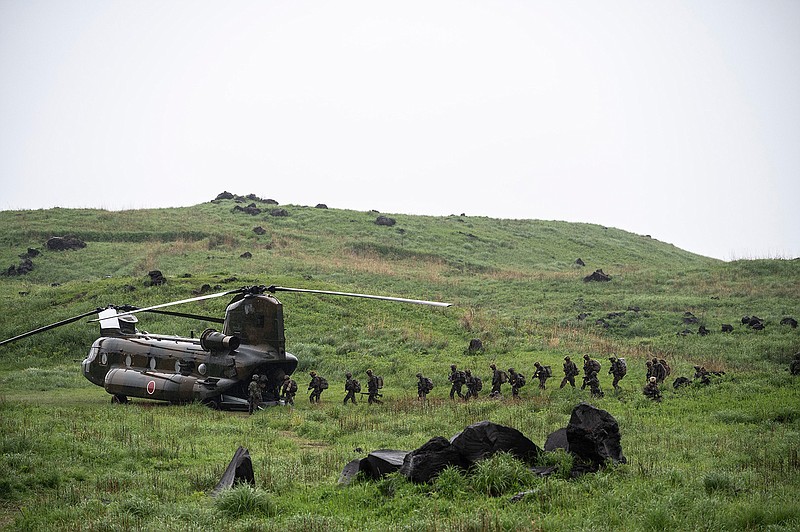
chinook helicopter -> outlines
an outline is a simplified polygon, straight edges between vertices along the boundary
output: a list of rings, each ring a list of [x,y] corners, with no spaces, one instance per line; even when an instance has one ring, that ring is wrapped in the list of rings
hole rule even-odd
[[[175,403],[201,402],[215,409],[247,409],[247,387],[255,374],[265,383],[264,404],[280,404],[279,389],[286,375],[291,375],[298,366],[298,359],[285,349],[284,325],[282,304],[275,296],[275,292],[295,292],[364,298],[445,307],[452,306],[447,303],[384,296],[261,285],[252,286],[141,308],[128,306],[99,308],[81,315],[33,330],[1,342],[0,346],[36,334],[77,321],[96,313],[98,317],[91,321],[100,323],[101,337],[94,341],[81,365],[83,375],[92,383],[103,387],[111,396],[112,403],[125,404],[132,397]],[[152,312],[223,324],[221,332],[211,328],[204,330],[199,338],[152,334],[136,329],[138,320],[134,314]],[[161,310],[166,307],[230,295],[234,296],[225,310],[225,319]]]

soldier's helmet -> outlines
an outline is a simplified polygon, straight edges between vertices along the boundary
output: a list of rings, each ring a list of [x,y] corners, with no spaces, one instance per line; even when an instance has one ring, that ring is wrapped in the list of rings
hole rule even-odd
[[[656,377],[652,376],[649,378],[649,382],[654,383],[656,382]]]
[[[535,368],[536,367],[540,367],[540,361],[539,363],[538,361],[534,363]]]
[[[350,378],[352,377],[352,373],[351,372],[347,372],[346,374],[346,378]]]
[[[570,361],[570,357],[569,356],[565,356],[564,359],[566,361]]]
[[[510,373],[515,373],[515,369],[512,367],[513,368],[509,368],[508,371]]]
[[[589,358],[590,358],[588,354],[585,354],[583,357],[584,359],[589,360]]]
[[[646,366],[648,366],[648,367],[652,366],[652,362],[649,360],[647,361],[646,362]]]
[[[466,369],[468,370],[465,370],[465,374],[468,376],[472,375],[471,374],[471,370],[470,369]]]
[[[451,364],[451,366],[450,366],[452,370],[455,370],[457,366],[455,365],[457,364]]]
[[[373,373],[371,369],[368,369],[366,372],[367,375],[372,375],[372,373]]]
[[[259,375],[257,374],[253,374],[252,379],[253,380],[255,381],[259,379]]]
[[[695,365],[692,367],[696,370],[699,370],[700,368],[700,366],[699,365]]]
[[[416,376],[418,378],[422,378],[423,374],[422,376],[422,373],[417,373]]]
[[[496,370],[496,364],[492,363],[489,367],[494,370],[495,368]]]
[[[609,356],[609,361],[613,362],[616,361],[616,357],[615,356],[611,356],[610,358]]]
[[[316,373],[315,371],[311,371],[310,374],[310,376],[314,377],[315,375],[316,377]]]

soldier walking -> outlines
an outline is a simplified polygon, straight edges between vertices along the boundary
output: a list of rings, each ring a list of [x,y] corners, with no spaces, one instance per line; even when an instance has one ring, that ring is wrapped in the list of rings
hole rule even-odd
[[[351,372],[346,372],[346,378],[345,387],[346,395],[342,403],[346,405],[349,400],[353,404],[357,404],[356,393],[361,392],[361,386],[359,382],[355,379],[353,379]]]
[[[248,413],[251,415],[257,410],[262,401],[261,387],[259,380],[259,375],[254,374],[251,381],[248,386]]]
[[[320,401],[322,391],[327,387],[327,382],[320,376],[314,371],[311,371],[309,375],[311,376],[311,380],[308,386],[308,390],[312,390],[309,399],[311,403],[319,403]],[[326,382],[324,387],[323,382]]]
[[[591,391],[592,396],[601,397],[604,395],[600,387],[599,374],[601,367],[600,363],[596,360],[590,358],[587,353],[584,357],[584,377],[581,389],[585,389],[586,386],[589,386]]]
[[[545,385],[547,380],[551,375],[546,366],[542,366],[538,361],[533,364],[536,368],[532,378],[538,378],[539,382],[538,388],[542,390],[546,389]]]
[[[492,363],[489,367],[493,370],[492,381],[492,388],[489,396],[494,398],[495,397],[502,397],[501,390],[501,385],[507,381],[507,375],[503,371],[497,369],[496,364]]]
[[[611,366],[608,373],[613,375],[613,380],[612,385],[615,390],[619,390],[618,382],[625,376],[627,372],[627,368],[624,359],[620,359],[615,356],[611,356],[609,359]]]
[[[526,384],[525,378],[523,374],[516,372],[514,368],[508,368],[509,382],[511,386],[512,392],[512,398],[519,398],[519,389]]]
[[[368,369],[366,373],[368,377],[368,404],[382,404],[382,401],[378,398],[382,395],[378,392],[382,385],[378,376],[374,375],[372,370]]]
[[[285,404],[294,405],[294,398],[296,393],[298,389],[296,381],[292,380],[289,375],[285,375],[281,391],[281,398],[284,400]]]
[[[450,398],[454,399],[456,394],[460,398],[466,398],[462,392],[462,387],[466,382],[466,377],[464,372],[457,370],[457,366],[455,364],[451,364],[451,372],[447,380],[452,383],[450,394]]]
[[[575,378],[579,373],[578,369],[575,363],[571,360],[569,356],[565,356],[563,365],[564,377],[561,382],[560,387],[562,389],[568,382],[575,389]]]
[[[658,359],[654,358],[653,357],[652,361],[652,366],[651,370],[652,376],[656,378],[657,383],[661,383],[665,380],[667,375],[665,367],[661,363]]]
[[[430,378],[426,377],[421,373],[417,373],[416,376],[418,379],[417,385],[418,391],[418,398],[423,401],[425,401],[428,393],[432,390],[433,386],[433,382]]]
[[[465,372],[465,379],[467,388],[467,392],[463,399],[467,400],[473,397],[478,397],[479,392],[482,388],[482,382],[480,378],[471,374],[471,370],[467,369]]]

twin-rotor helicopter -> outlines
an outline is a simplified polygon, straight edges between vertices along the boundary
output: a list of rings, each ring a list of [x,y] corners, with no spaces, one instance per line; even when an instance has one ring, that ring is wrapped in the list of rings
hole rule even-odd
[[[99,308],[77,316],[33,330],[0,342],[0,346],[30,336],[68,324],[97,313],[98,317],[92,321],[100,323],[101,337],[94,341],[81,365],[83,375],[92,383],[102,387],[112,396],[112,403],[127,403],[131,397],[176,403],[201,402],[217,409],[232,409],[247,408],[247,387],[254,374],[266,379],[265,404],[279,404],[279,389],[285,375],[291,375],[298,366],[298,359],[285,349],[283,305],[275,296],[275,292],[295,292],[364,298],[445,307],[450,303],[363,294],[261,285],[245,287],[142,308],[128,306]],[[152,334],[138,330],[136,314],[143,312],[160,313],[222,324],[222,332],[208,328],[197,338]],[[230,295],[234,295],[226,309],[224,319],[163,310],[166,307]]]

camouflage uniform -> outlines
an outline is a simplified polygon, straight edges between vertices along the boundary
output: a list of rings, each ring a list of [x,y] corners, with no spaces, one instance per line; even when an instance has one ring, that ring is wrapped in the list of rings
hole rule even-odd
[[[356,389],[356,385],[357,381],[351,377],[353,373],[347,372],[346,377],[345,387],[346,395],[343,400],[343,404],[347,404],[348,400],[352,402],[352,404],[357,404],[356,395],[357,391],[361,391]]]
[[[307,388],[312,391],[309,397],[310,403],[319,403],[320,401],[322,390],[323,392],[321,377],[317,375],[315,371],[311,371],[309,375],[311,376],[311,380]]]
[[[800,353],[798,353],[794,355],[794,359],[790,362],[790,371],[791,375],[800,375]]]
[[[493,370],[492,381],[492,388],[489,397],[502,397],[501,391],[501,387],[503,383],[503,372],[497,369],[495,363],[491,363],[489,367]]]
[[[448,378],[452,385],[450,393],[450,398],[453,400],[456,394],[460,398],[466,398],[462,392],[462,386],[466,383],[466,379],[464,373],[460,371],[458,371],[456,365],[452,363],[451,368],[451,372]]]
[[[253,414],[255,410],[257,410],[262,401],[261,387],[259,381],[259,375],[254,374],[251,381],[248,386],[248,410],[249,414]]]
[[[604,395],[601,389],[598,375],[601,368],[600,363],[596,360],[590,358],[588,354],[584,356],[584,377],[581,389],[585,389],[586,386],[589,386],[591,391],[592,396],[601,397]]]
[[[662,383],[665,379],[667,375],[665,367],[654,357],[652,360],[652,376],[656,378],[657,383]]]
[[[418,398],[424,401],[432,388],[432,382],[421,373],[417,373],[416,375],[418,379],[417,385],[418,391]]]
[[[380,394],[379,389],[378,377],[374,375],[371,369],[368,369],[366,373],[369,379],[367,384],[368,388],[368,403],[371,404],[375,403],[382,404],[382,401],[378,398]]]
[[[519,389],[525,384],[524,375],[516,372],[514,368],[508,368],[509,382],[511,386],[512,392],[512,398],[519,398]]]
[[[661,401],[661,393],[655,376],[651,376],[648,380],[648,382],[643,389],[643,394],[653,400],[659,402]]]
[[[543,390],[545,389],[545,385],[547,378],[549,378],[545,371],[543,367],[538,361],[533,364],[536,368],[532,378],[538,378],[539,384],[538,388]]]
[[[563,388],[568,382],[575,389],[575,382],[574,378],[579,374],[578,369],[575,363],[571,361],[569,356],[565,356],[563,365],[564,377],[561,382],[560,388]]]
[[[694,366],[695,372],[694,379],[699,379],[702,384],[707,385],[711,382],[708,371],[703,367],[696,365]]]
[[[472,376],[471,372],[468,368],[465,372],[465,377],[467,389],[467,392],[463,399],[467,400],[473,397],[478,397],[479,391],[477,388],[477,378]]]
[[[612,385],[615,390],[619,390],[618,383],[624,376],[622,366],[616,356],[610,356],[609,359],[611,366],[608,373],[613,375],[613,380]]]
[[[291,379],[289,375],[285,375],[283,385],[281,391],[281,397],[287,405],[294,405],[294,398],[297,391],[297,385],[295,381]]]

